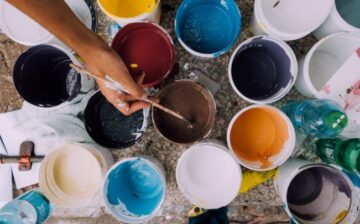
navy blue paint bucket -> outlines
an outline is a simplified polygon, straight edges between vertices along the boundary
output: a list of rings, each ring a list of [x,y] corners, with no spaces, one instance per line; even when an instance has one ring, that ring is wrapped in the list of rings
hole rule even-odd
[[[175,29],[177,37],[182,46],[189,52],[196,57],[201,58],[214,58],[228,51],[235,43],[241,31],[241,15],[235,1],[231,0],[184,0],[177,11],[175,23]]]
[[[69,66],[70,63],[79,64],[75,58],[66,49],[51,45],[39,45],[30,48],[23,53],[16,61],[13,72],[13,78],[15,87],[24,100],[33,105],[44,108],[52,108],[58,106],[63,106],[68,102],[75,100],[81,92],[86,92],[90,90],[94,87],[95,83],[94,79],[81,75]]]
[[[293,86],[297,76],[298,65],[296,57],[292,49],[283,41],[274,37],[264,36],[257,36],[247,40],[238,46],[231,57],[228,68],[228,72],[229,80],[235,92],[242,98],[248,102],[262,104],[272,103],[279,100],[287,94]]]
[[[85,119],[85,127],[88,133],[95,142],[104,147],[114,149],[124,149],[130,147],[140,140],[148,124],[149,109],[139,111],[129,116],[124,115],[110,103],[106,99],[99,90],[90,99],[87,105],[84,113]]]

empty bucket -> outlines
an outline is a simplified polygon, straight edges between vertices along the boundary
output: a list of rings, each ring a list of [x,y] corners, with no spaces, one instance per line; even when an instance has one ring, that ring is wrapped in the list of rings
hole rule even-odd
[[[139,141],[148,124],[149,110],[141,110],[128,116],[124,115],[110,103],[109,103],[99,90],[90,99],[87,105],[84,113],[85,119],[85,127],[88,133],[95,142],[105,147],[115,149],[122,149],[127,148],[133,145],[138,141]]]
[[[201,58],[214,58],[228,51],[235,43],[241,31],[241,17],[240,12],[234,0],[225,0],[221,1],[215,0],[184,0],[177,11],[175,22],[175,28],[177,37],[182,46],[190,53],[195,56]]]
[[[266,34],[276,36],[286,41],[299,39],[309,34],[321,25],[326,19],[334,5],[334,0],[321,0],[317,1],[307,0],[255,0],[254,11],[252,22],[252,30],[255,35]]]
[[[39,45],[30,48],[23,53],[17,60],[14,67],[13,74],[14,84],[17,90],[24,100],[33,105],[44,108],[48,108],[58,106],[63,106],[68,102],[77,100],[81,97],[80,93],[89,91],[95,87],[95,80],[85,75],[81,75],[69,66],[70,63],[79,64],[79,62],[66,50],[60,47],[49,45]]]
[[[176,180],[179,188],[183,195],[193,204],[201,208],[210,209],[216,209],[228,205],[231,201],[235,199],[239,192],[242,178],[241,169],[226,147],[221,142],[214,140],[209,140],[196,144],[192,146],[184,152],[178,161],[176,169]]]
[[[240,164],[249,169],[259,171],[265,171],[273,169],[283,164],[290,156],[294,150],[296,137],[294,128],[288,117],[281,111],[275,107],[262,105],[254,105],[243,109],[234,116],[229,125],[227,132],[227,144]]]
[[[145,87],[150,87],[158,84],[170,74],[173,69],[175,62],[175,49],[171,38],[165,30],[159,26],[151,23],[140,22],[136,23],[128,24],[119,31],[113,40],[112,47],[121,57],[127,66],[132,76],[136,78],[141,71],[145,73],[145,78],[142,84]]]
[[[106,207],[114,217],[116,217],[119,221],[129,223],[143,223],[149,220],[159,212],[164,201],[166,192],[166,188],[165,171],[162,165],[155,158],[143,156],[145,157],[135,157],[122,160],[114,165],[108,172],[103,186],[104,198]]]
[[[274,37],[264,36],[258,36],[249,39],[239,45],[232,55],[228,68],[228,74],[231,85],[236,93],[242,98],[251,103],[272,103],[284,97],[290,90],[294,84],[297,76],[297,59],[292,49],[283,41]]]

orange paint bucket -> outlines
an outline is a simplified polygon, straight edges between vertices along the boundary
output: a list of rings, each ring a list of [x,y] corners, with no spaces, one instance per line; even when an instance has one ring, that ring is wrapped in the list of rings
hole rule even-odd
[[[291,155],[294,149],[296,140],[294,127],[291,122],[284,113],[275,107],[262,105],[256,105],[245,108],[236,114],[230,123],[227,133],[227,142],[229,147],[241,165],[252,170],[263,171],[273,169],[283,164]]]

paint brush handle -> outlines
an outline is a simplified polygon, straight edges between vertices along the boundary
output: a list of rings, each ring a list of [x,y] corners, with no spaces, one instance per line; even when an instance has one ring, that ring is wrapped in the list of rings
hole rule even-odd
[[[20,158],[22,157],[16,156],[0,156],[0,164],[1,164],[18,163]],[[31,163],[43,162],[41,161],[45,158],[41,156],[33,156],[29,158]]]
[[[189,122],[189,121],[179,114],[172,110],[157,103],[151,100],[147,99],[145,100],[143,100],[150,103],[155,107],[178,118],[187,122]]]

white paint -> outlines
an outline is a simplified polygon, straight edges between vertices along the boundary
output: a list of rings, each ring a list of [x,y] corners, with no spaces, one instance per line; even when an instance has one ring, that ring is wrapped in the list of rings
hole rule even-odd
[[[138,131],[132,134],[137,137],[134,138],[136,138],[135,141],[137,141],[143,134],[143,133],[147,127],[148,125],[149,119],[150,109],[143,109],[143,123],[141,128],[137,130]]]
[[[11,168],[10,165],[6,164],[5,165],[1,164],[0,165],[0,208],[8,202],[12,200],[13,198],[12,178]]]

